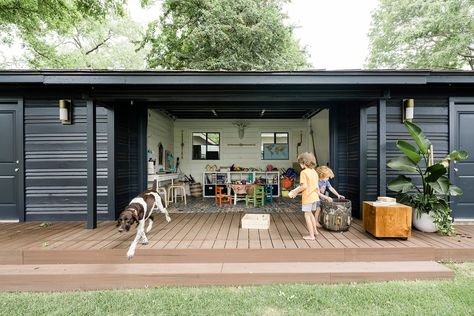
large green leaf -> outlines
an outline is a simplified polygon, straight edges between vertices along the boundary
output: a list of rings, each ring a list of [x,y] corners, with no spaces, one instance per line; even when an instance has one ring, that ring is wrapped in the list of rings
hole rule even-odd
[[[404,124],[406,128],[409,132],[410,134],[417,144],[420,150],[423,154],[427,154],[429,148],[431,144],[430,140],[426,137],[420,128],[416,125],[415,124],[405,120]]]
[[[454,196],[458,196],[463,194],[463,193],[462,189],[457,186],[453,185],[450,185],[449,188],[449,195]]]
[[[412,183],[411,179],[403,175],[399,175],[399,176],[388,183],[388,188],[393,191],[403,193],[409,192],[414,186]]]
[[[422,159],[422,157],[418,152],[416,148],[407,142],[402,140],[398,140],[396,144],[397,147],[412,161],[416,164]]]
[[[428,182],[434,182],[438,180],[438,178],[447,173],[447,168],[443,165],[441,163],[437,163],[427,168],[428,177],[427,175],[426,180]]]
[[[448,155],[447,155],[445,159],[450,160],[464,160],[468,158],[468,154],[466,151],[462,150],[459,151],[455,150]]]
[[[445,195],[447,195],[449,192],[450,183],[447,177],[443,176],[440,176],[436,181],[432,182],[428,182],[429,184],[433,189],[435,191],[440,194]]]
[[[398,157],[390,160],[387,164],[387,166],[395,170],[402,171],[410,172],[412,173],[416,173],[417,169],[416,168],[416,164],[415,164],[408,158],[404,156],[402,157]]]

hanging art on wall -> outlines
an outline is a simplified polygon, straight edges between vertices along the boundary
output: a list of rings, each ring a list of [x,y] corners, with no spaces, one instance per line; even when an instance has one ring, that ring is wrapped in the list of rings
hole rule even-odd
[[[158,163],[159,165],[163,165],[163,146],[161,142],[160,142],[158,146]]]

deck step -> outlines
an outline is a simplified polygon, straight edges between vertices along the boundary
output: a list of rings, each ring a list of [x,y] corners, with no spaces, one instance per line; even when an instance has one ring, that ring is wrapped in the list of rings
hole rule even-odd
[[[77,290],[94,290],[124,288],[141,288],[168,285],[249,285],[279,283],[337,283],[400,280],[431,279],[451,279],[454,275],[453,271],[434,261],[388,261],[383,262],[269,262],[247,263],[141,263],[115,264],[80,264],[0,265],[0,291],[54,291]]]

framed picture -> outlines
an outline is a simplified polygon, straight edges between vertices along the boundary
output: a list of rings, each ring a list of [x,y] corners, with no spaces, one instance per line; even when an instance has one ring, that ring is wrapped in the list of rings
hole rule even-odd
[[[277,143],[273,144],[263,144],[263,160],[288,160],[289,158],[289,145],[286,143],[282,144]]]

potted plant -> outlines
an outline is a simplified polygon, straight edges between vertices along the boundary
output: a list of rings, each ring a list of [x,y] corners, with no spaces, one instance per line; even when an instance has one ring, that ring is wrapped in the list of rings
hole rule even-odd
[[[439,233],[446,235],[451,235],[454,231],[450,214],[452,212],[446,200],[448,196],[457,196],[462,194],[462,190],[458,187],[451,184],[447,176],[450,161],[465,160],[468,156],[465,151],[454,151],[448,155],[442,160],[435,163],[433,157],[433,147],[430,141],[418,126],[405,120],[404,124],[417,146],[417,148],[408,142],[401,140],[396,141],[396,147],[405,155],[400,157],[392,159],[386,165],[394,170],[407,172],[411,174],[417,174],[419,177],[418,184],[413,183],[412,179],[405,175],[399,175],[388,184],[388,188],[393,191],[398,192],[397,200],[401,203],[409,205],[414,209],[413,223],[416,228],[422,231],[429,232],[439,231]]]

